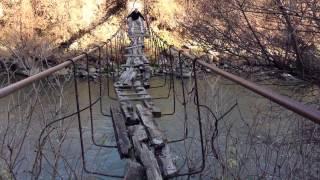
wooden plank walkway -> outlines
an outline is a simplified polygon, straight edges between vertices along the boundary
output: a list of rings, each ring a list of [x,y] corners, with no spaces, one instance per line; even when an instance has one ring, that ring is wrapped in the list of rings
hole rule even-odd
[[[140,31],[143,28],[135,28],[130,30],[129,37],[132,42],[129,44],[133,45],[128,47],[125,49],[130,49],[129,54],[125,55],[127,58],[127,64],[120,66],[124,69],[119,78],[119,80],[114,83],[115,90],[118,97],[119,104],[111,106],[111,111],[116,139],[119,153],[122,158],[128,158],[126,174],[124,179],[128,180],[135,179],[161,180],[178,172],[177,169],[172,158],[169,146],[165,137],[156,122],[156,118],[161,117],[161,110],[152,102],[152,98],[146,89],[150,86],[149,79],[151,77],[150,66],[143,52],[144,33]],[[130,24],[129,27],[134,27],[134,24]],[[130,23],[135,23],[134,21]]]

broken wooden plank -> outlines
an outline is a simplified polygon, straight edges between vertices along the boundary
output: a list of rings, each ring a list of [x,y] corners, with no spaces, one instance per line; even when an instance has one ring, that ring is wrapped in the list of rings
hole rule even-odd
[[[142,165],[135,161],[131,160],[129,160],[127,164],[127,168],[126,173],[124,179],[125,180],[144,180],[145,174],[145,169]]]
[[[155,148],[162,147],[164,144],[164,138],[163,134],[159,129],[155,122],[154,122],[152,113],[146,108],[139,104],[137,104],[136,107],[137,108],[137,112],[142,121],[144,125],[147,129],[147,131],[151,137],[151,144],[155,146],[157,147]]]
[[[170,149],[168,145],[166,145],[158,152],[156,152],[156,156],[158,160],[159,164],[160,168],[161,166],[162,173],[164,177],[168,177],[173,175],[177,173],[177,168],[174,163],[171,154]]]
[[[125,124],[125,120],[121,112],[120,113],[120,109],[114,106],[111,106],[110,110],[111,110],[112,119],[115,132],[115,134],[118,150],[121,158],[129,157],[129,152],[132,147],[129,139],[127,129]]]

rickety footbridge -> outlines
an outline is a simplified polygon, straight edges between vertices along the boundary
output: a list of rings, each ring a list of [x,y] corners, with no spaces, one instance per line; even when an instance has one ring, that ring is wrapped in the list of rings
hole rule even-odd
[[[114,105],[111,109],[112,118],[114,126],[118,147],[119,153],[121,157],[130,159],[128,162],[128,169],[124,179],[141,179],[146,175],[147,179],[161,179],[175,175],[177,171],[170,153],[170,149],[162,132],[156,123],[155,118],[161,117],[161,112],[152,101],[152,98],[149,94],[146,89],[150,88],[151,68],[149,62],[144,53],[144,39],[146,35],[145,30],[140,22],[140,26],[134,21],[129,21],[129,30],[128,34],[131,41],[130,46],[126,48],[126,62],[119,78],[114,85],[118,100],[121,105]]]
[[[71,67],[73,75],[76,106],[76,112],[69,116],[77,116],[83,169],[87,173],[102,176],[128,179],[143,179],[154,180],[172,178],[182,176],[187,176],[200,173],[205,169],[206,161],[203,134],[203,124],[200,109],[204,107],[199,100],[197,73],[204,67],[209,69],[215,73],[240,85],[312,121],[316,124],[320,124],[320,112],[303,104],[280,95],[272,91],[236,76],[205,62],[198,58],[168,44],[151,29],[145,29],[142,24],[129,21],[129,29],[126,33],[122,28],[107,42],[63,63],[28,78],[22,80],[0,89],[0,97],[4,98],[25,87],[51,76],[65,68]],[[175,91],[173,76],[176,73],[183,77],[183,68],[182,63],[188,63],[192,68],[194,84],[192,91],[197,114],[195,121],[199,124],[199,132],[201,155],[201,162],[199,166],[184,172],[175,164],[169,144],[177,142],[184,141],[186,137],[176,140],[168,140],[162,129],[158,126],[157,119],[164,115],[173,115],[175,110],[175,98],[173,98],[174,109],[173,113],[163,113],[154,100],[163,97],[152,97],[147,89],[162,87],[166,85],[152,86],[150,82],[153,77],[153,68],[168,71],[169,81],[166,75],[165,84],[169,83],[169,92]],[[92,144],[104,148],[117,148],[121,159],[126,160],[128,164],[125,174],[117,175],[106,172],[97,172],[90,169],[86,158],[83,128],[80,113],[85,109],[89,109],[90,113]],[[94,135],[92,107],[100,101],[101,113],[112,118],[114,132],[116,140],[116,145],[97,144]],[[81,109],[79,103],[80,99],[78,82],[79,70],[78,65],[84,60],[89,97],[89,106]],[[100,96],[94,101],[92,97],[90,66],[90,61],[95,53],[99,67],[97,72],[99,77]],[[66,117],[48,123],[42,131],[39,140],[39,149],[34,162],[41,161],[41,150],[44,146],[45,130]],[[107,96],[117,101],[110,108],[110,113],[104,113],[102,97]],[[108,89],[105,96],[102,88],[102,68],[106,68]],[[185,92],[183,87],[182,92],[184,99],[182,105],[186,107],[185,96],[189,92]],[[113,89],[117,97],[111,97],[109,89]],[[113,88],[109,87],[110,78],[112,78]],[[154,49],[154,51],[145,53],[145,49]],[[40,174],[40,170],[34,167],[34,172]],[[145,38],[151,38],[152,42],[146,42]],[[105,58],[101,57],[105,51]],[[127,33],[127,41],[124,39]],[[148,57],[152,57],[153,63]],[[185,82],[181,78],[182,85]],[[180,69],[180,71],[176,71],[173,69]],[[111,41],[115,38],[114,43]]]

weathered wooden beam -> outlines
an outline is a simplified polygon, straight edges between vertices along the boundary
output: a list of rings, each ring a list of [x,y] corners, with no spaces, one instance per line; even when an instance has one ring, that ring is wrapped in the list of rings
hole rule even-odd
[[[128,54],[124,55],[124,57],[143,57],[145,55],[141,54]]]
[[[171,176],[177,173],[177,168],[174,163],[171,154],[170,149],[168,145],[166,145],[158,152],[156,152],[157,160],[158,158],[159,166],[161,167],[162,173],[165,177]]]
[[[126,173],[124,179],[125,180],[144,180],[146,175],[145,174],[145,169],[142,165],[135,161],[131,160],[129,160],[127,164],[127,168]]]
[[[126,89],[130,89],[134,87],[138,87],[142,86],[141,82],[139,83],[138,84],[136,80],[133,85],[124,84],[119,82],[114,83],[114,87],[117,88]]]
[[[133,86],[130,84],[125,84],[120,82],[116,82],[114,85],[114,87],[119,88],[125,89],[129,89]]]
[[[124,116],[126,120],[126,125],[130,126],[134,125],[139,124],[139,119],[137,114],[134,110],[133,106],[129,103],[126,102],[122,102],[121,105],[121,109]]]
[[[152,110],[153,117],[158,118],[160,118],[162,115],[161,109],[158,107],[154,106],[153,105]]]
[[[135,97],[120,96],[119,95],[119,100],[120,102],[127,101],[140,101],[152,99],[153,98],[149,95],[143,95],[145,96]]]
[[[160,118],[162,115],[160,108],[156,107],[153,102],[149,101],[145,100],[147,101],[144,101],[144,105],[149,109],[152,111],[153,117],[158,118]]]
[[[118,82],[124,83],[125,84],[129,84],[131,85],[133,80],[136,78],[137,74],[137,72],[133,69],[135,68],[131,68],[127,69],[125,72],[124,71],[121,75]]]
[[[125,120],[119,108],[114,106],[111,106],[110,110],[111,110],[112,119],[115,132],[115,134],[118,150],[121,158],[124,158],[129,157],[129,152],[132,147],[131,143],[128,136],[128,132],[125,124]]]
[[[148,148],[146,144],[142,143],[141,146],[141,148],[140,159],[146,170],[147,178],[149,180],[163,180],[163,179],[160,168],[155,157],[154,153]]]
[[[145,141],[148,140],[148,136],[146,131],[144,127],[141,125],[134,125],[136,126],[131,126],[127,129],[129,129],[129,133],[131,137],[135,136],[139,142]]]
[[[142,86],[142,85],[141,81],[135,81],[134,83],[134,87],[137,88]]]
[[[142,86],[138,87],[136,87],[136,90],[139,91],[144,91],[145,93],[146,89]]]
[[[118,92],[116,93],[120,96],[138,96],[141,95],[139,96],[150,95],[146,92],[135,92],[131,93],[125,92]]]
[[[142,66],[147,66],[151,64],[149,63],[141,62],[143,63],[128,65],[127,64],[121,65],[121,67],[126,68],[130,68],[135,67],[136,68]]]
[[[144,44],[137,44],[139,45],[135,45],[124,48],[126,49],[132,49],[137,48],[144,47]]]
[[[146,81],[143,83],[143,84],[145,88],[149,89],[150,87],[150,82]]]
[[[153,119],[153,115],[152,115],[151,111],[139,104],[137,104],[136,107],[137,108],[137,112],[148,132],[151,138],[151,144],[155,146],[157,148],[164,146],[164,137],[162,132],[161,132]]]
[[[138,159],[140,159],[140,154],[142,153],[141,148],[141,141],[140,141],[138,136],[131,136],[131,137],[133,144],[135,157]]]

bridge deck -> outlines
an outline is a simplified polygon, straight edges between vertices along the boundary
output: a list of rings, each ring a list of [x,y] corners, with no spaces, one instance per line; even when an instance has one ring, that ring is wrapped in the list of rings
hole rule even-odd
[[[128,34],[131,41],[130,46],[126,48],[130,54],[123,55],[126,57],[126,64],[121,66],[123,70],[118,80],[114,84],[115,89],[118,97],[119,105],[111,107],[112,116],[114,127],[116,134],[117,145],[121,158],[129,158],[125,179],[144,179],[145,177],[150,180],[160,180],[176,173],[177,173],[177,169],[172,159],[169,146],[166,143],[166,138],[156,123],[155,118],[161,117],[161,110],[155,106],[150,95],[146,89],[149,87],[149,80],[151,73],[149,62],[145,62],[147,59],[143,53],[144,45],[144,36],[145,38],[143,27],[137,27],[136,22],[131,21],[129,25],[130,29]]]

